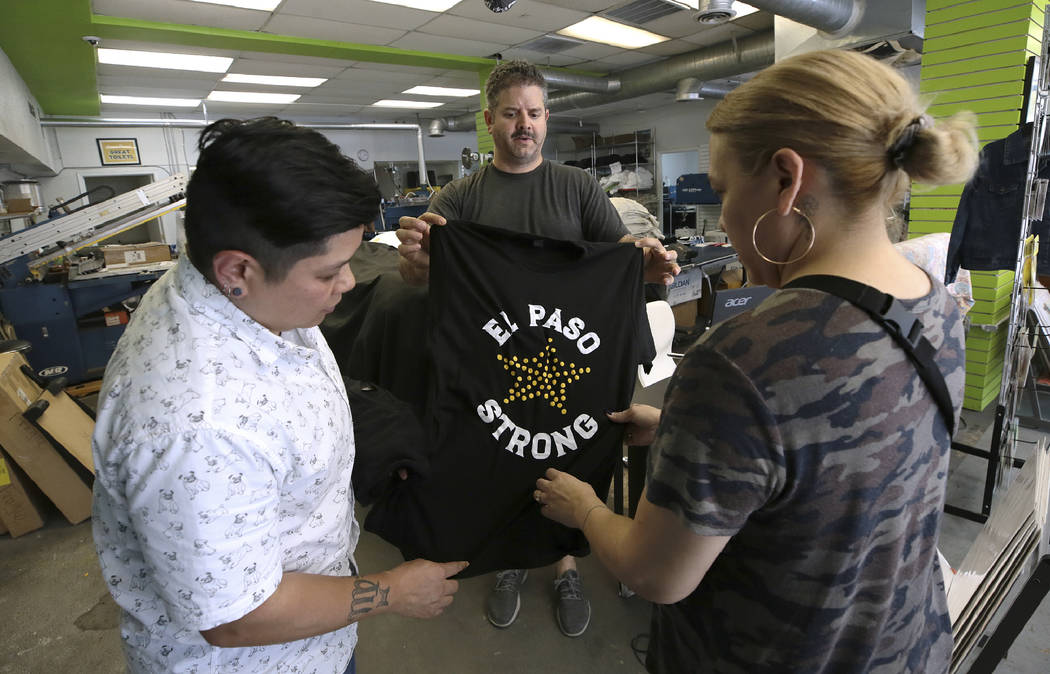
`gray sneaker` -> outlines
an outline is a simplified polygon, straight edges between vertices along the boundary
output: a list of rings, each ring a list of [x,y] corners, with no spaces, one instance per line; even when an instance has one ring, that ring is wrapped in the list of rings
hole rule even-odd
[[[559,627],[564,636],[575,637],[582,635],[588,627],[591,613],[590,602],[583,597],[582,582],[576,570],[568,570],[554,581],[555,590],[558,596],[558,602],[556,614]]]
[[[486,616],[490,623],[496,627],[503,628],[510,626],[515,620],[519,612],[521,603],[519,589],[526,579],[528,573],[528,569],[513,569],[498,572],[496,583],[486,600]]]

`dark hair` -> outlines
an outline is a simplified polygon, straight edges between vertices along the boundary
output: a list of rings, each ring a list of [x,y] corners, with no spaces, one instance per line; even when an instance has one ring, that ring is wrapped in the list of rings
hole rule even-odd
[[[324,253],[328,238],[373,221],[378,213],[380,194],[374,180],[320,133],[272,116],[246,120],[223,119],[210,124],[200,133],[198,162],[188,185],[185,222],[187,249],[191,262],[207,278],[213,281],[212,261],[217,251],[239,249],[259,261],[268,282],[280,282],[298,260]]]
[[[546,80],[537,67],[522,60],[512,60],[498,64],[490,73],[486,81],[486,97],[488,108],[494,111],[498,103],[500,95],[505,89],[515,86],[525,86],[534,85],[542,88],[544,105],[546,108],[548,92]]]

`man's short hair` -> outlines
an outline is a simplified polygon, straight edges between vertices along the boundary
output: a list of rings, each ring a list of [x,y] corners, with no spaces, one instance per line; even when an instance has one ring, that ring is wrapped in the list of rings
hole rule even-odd
[[[490,110],[495,110],[502,92],[509,87],[534,85],[541,87],[543,94],[544,107],[547,106],[548,89],[546,81],[539,69],[535,66],[523,60],[512,60],[498,64],[490,73],[486,82],[486,95],[487,105]]]
[[[328,238],[374,221],[379,211],[380,193],[373,179],[320,133],[272,116],[246,120],[222,119],[204,128],[198,142],[199,158],[188,185],[185,222],[187,251],[192,264],[207,278],[214,282],[212,264],[215,254],[224,250],[241,250],[259,261],[269,283],[280,282],[298,260],[325,253]]]

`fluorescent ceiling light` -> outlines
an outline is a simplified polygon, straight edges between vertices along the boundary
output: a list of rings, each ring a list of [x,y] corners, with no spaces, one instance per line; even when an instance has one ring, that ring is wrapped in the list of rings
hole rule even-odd
[[[215,90],[208,95],[207,100],[214,101],[250,103],[281,104],[293,103],[300,98],[300,94],[283,94],[252,92],[245,92],[223,91]]]
[[[732,7],[736,12],[735,18],[740,18],[759,11],[759,9],[743,2],[734,2]]]
[[[102,103],[124,105],[142,105],[168,107],[195,107],[200,104],[200,99],[168,98],[125,96],[100,94],[100,99]]]
[[[305,87],[315,87],[320,85],[328,80],[324,78],[291,77],[238,74],[227,74],[222,81],[225,82],[254,84],[278,86]]]
[[[481,94],[479,89],[454,88],[432,86],[416,86],[401,93],[418,95],[433,96],[464,97]]]
[[[216,4],[256,10],[271,11],[280,4],[281,0],[195,0],[194,1],[212,4]]]
[[[376,2],[435,12],[442,12],[456,5],[461,0],[371,0]]]
[[[669,40],[669,38],[651,32],[616,22],[597,16],[592,16],[584,20],[558,31],[559,34],[628,49],[633,49],[647,46]]]
[[[384,99],[371,104],[375,107],[404,108],[422,109],[438,107],[444,104],[441,102],[435,102],[413,101],[388,99]]]
[[[97,51],[99,62],[105,64],[122,65],[142,67],[220,73],[225,73],[232,63],[232,58],[199,55],[100,48]]]

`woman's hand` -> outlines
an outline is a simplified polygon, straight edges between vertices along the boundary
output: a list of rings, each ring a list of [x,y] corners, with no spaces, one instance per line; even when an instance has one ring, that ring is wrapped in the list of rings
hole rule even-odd
[[[628,409],[623,411],[608,413],[608,418],[615,423],[626,424],[625,433],[625,439],[629,445],[638,446],[645,446],[651,444],[655,437],[661,414],[660,410],[648,405],[634,404]]]
[[[592,508],[604,506],[603,502],[598,498],[590,485],[564,472],[549,467],[544,478],[537,479],[537,488],[534,494],[535,500],[541,504],[541,514],[566,526],[573,528],[582,528],[587,514]]]

